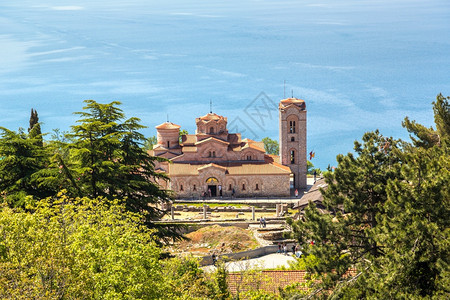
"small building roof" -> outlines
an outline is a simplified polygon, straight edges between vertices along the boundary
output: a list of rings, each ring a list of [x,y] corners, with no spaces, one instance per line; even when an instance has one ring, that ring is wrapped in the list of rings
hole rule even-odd
[[[288,98],[280,101],[279,107],[282,108],[289,107],[287,106],[293,105],[297,106],[303,109],[305,109],[306,108],[305,101],[301,99],[293,98]]]
[[[230,145],[228,144],[230,143],[223,140],[222,140],[214,137],[211,137],[204,139],[195,143],[195,145],[204,144],[202,143],[216,142],[221,143],[226,145]]]
[[[204,170],[210,168],[216,168],[222,170],[224,172],[228,171],[227,170],[227,168],[214,163],[211,163],[204,165],[198,168],[197,170],[199,171]]]
[[[155,127],[157,129],[165,129],[167,130],[180,129],[181,126],[173,123],[171,122],[165,122]]]
[[[244,150],[248,148],[250,148],[260,152],[264,152],[265,154],[265,149],[260,147],[258,147],[260,146],[256,144],[258,143],[247,143],[246,145],[242,147],[242,150]]]
[[[182,135],[181,138],[181,143],[184,145],[191,145],[195,144],[196,141],[197,143],[197,136],[194,134],[189,134],[187,135]]]
[[[322,203],[324,198],[323,197],[322,193],[320,192],[320,188],[326,189],[328,185],[326,184],[324,179],[322,178],[317,180],[316,181],[312,187],[307,191],[306,191],[296,204],[295,204],[293,208],[296,209],[302,209],[308,205],[310,201],[316,203]]]

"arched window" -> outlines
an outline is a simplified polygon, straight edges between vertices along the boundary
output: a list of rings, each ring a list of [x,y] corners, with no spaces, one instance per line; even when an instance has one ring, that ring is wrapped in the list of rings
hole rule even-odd
[[[291,141],[295,141],[295,138],[293,137],[291,137]]]
[[[183,191],[183,185],[180,185],[180,191]]]
[[[216,157],[216,154],[214,150],[212,153],[212,157]]]
[[[251,155],[247,155],[247,159],[248,161],[252,160],[252,156]]]
[[[193,187],[193,191],[196,191],[196,185],[194,183]]]
[[[232,189],[232,185],[230,183],[228,189],[230,192]]]
[[[214,127],[210,127],[210,134],[213,134],[214,132]]]
[[[243,183],[242,185],[242,189],[244,192],[245,188],[245,183]]]
[[[291,133],[295,133],[296,129],[296,126],[295,121],[290,121],[289,124],[289,132]]]
[[[167,148],[170,148],[170,141],[167,141]]]
[[[210,150],[209,153],[208,157],[212,157],[212,152]]]
[[[291,150],[290,153],[290,162],[291,164],[295,164],[295,150]]]
[[[259,190],[259,186],[257,182],[255,189],[255,190]]]

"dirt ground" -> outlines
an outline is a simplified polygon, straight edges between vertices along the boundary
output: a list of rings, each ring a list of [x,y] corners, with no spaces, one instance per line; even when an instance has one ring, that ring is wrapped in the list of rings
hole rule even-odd
[[[254,235],[254,231],[249,229],[243,229],[238,227],[232,226],[223,227],[218,225],[211,225],[185,235],[188,239],[177,243],[167,249],[171,252],[179,255],[189,253],[195,256],[200,256],[212,254],[214,252],[218,254],[244,251],[254,249],[260,246],[259,242]]]

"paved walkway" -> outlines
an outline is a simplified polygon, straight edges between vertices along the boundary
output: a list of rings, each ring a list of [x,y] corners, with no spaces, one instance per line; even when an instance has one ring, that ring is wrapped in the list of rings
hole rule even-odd
[[[290,262],[294,262],[296,259],[292,256],[292,252],[288,252],[288,255],[280,254],[278,253],[270,254],[256,258],[245,260],[236,261],[228,262],[225,265],[229,272],[235,272],[244,271],[252,269],[273,269],[282,266],[288,267]],[[202,268],[206,271],[213,271],[217,270],[215,266],[210,265]]]

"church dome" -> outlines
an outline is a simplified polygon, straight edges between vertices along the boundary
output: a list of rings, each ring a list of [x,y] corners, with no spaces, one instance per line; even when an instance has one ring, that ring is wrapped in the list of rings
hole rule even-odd
[[[226,118],[222,116],[218,115],[215,113],[209,113],[206,115],[198,118],[198,120],[209,121],[214,120],[218,121],[219,120],[226,120]]]
[[[173,129],[180,129],[181,126],[173,123],[171,122],[166,122],[164,123],[163,123],[155,127],[157,129],[164,129],[168,130]]]

